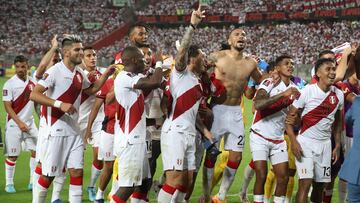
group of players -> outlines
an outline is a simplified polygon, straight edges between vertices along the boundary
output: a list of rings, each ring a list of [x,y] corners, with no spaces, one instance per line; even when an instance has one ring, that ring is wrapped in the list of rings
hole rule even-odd
[[[52,41],[52,46],[42,60],[35,74],[35,80],[27,75],[28,63],[25,57],[17,56],[14,61],[17,74],[7,81],[3,89],[3,101],[8,114],[5,141],[6,192],[15,192],[13,180],[16,162],[21,150],[21,141],[31,153],[30,165],[31,173],[29,188],[33,190],[33,203],[45,202],[49,185],[53,183],[52,202],[61,202],[60,195],[67,171],[70,177],[69,202],[82,202],[83,166],[85,142],[89,142],[93,148],[93,159],[90,181],[87,191],[92,202],[105,202],[104,192],[115,170],[117,174],[110,193],[111,202],[123,203],[130,198],[132,203],[148,202],[148,192],[151,187],[156,168],[156,161],[161,152],[164,172],[162,185],[157,197],[159,203],[189,202],[197,174],[201,167],[204,155],[202,202],[226,202],[226,195],[232,184],[241,161],[245,138],[241,103],[243,95],[253,99],[254,117],[250,130],[250,146],[256,178],[254,189],[254,202],[265,202],[272,194],[264,198],[264,187],[267,177],[267,160],[271,161],[272,167],[271,172],[276,176],[276,188],[274,194],[274,202],[291,202],[292,190],[287,192],[287,187],[293,187],[296,167],[300,179],[296,202],[306,202],[309,191],[312,185],[311,202],[323,202],[323,193],[328,197],[333,176],[332,164],[339,163],[343,122],[343,106],[349,107],[359,91],[358,81],[354,72],[357,67],[355,62],[356,47],[345,49],[337,66],[335,54],[329,51],[323,52],[316,64],[313,84],[305,85],[303,80],[293,76],[294,62],[290,55],[281,55],[263,72],[258,68],[259,60],[245,54],[246,33],[238,27],[230,32],[227,41],[230,48],[213,53],[207,58],[198,46],[190,44],[196,28],[204,17],[204,13],[200,8],[191,14],[190,23],[178,48],[173,69],[164,63],[164,57],[160,50],[154,54],[147,43],[147,29],[141,25],[133,26],[128,33],[132,44],[116,56],[115,62],[122,66],[111,65],[105,71],[96,67],[96,51],[90,47],[83,47],[80,38],[75,35],[65,35],[61,45],[61,57],[59,53],[56,35]],[[224,141],[224,150],[228,152],[219,191],[215,196],[211,197],[212,184],[220,139]],[[250,177],[244,177],[244,188],[240,194],[242,201],[247,202],[246,190]],[[35,108],[40,116],[39,131],[35,126],[32,112]],[[247,87],[250,76],[259,86]],[[100,175],[99,188],[95,191],[95,185]],[[245,169],[246,176],[250,176],[249,169]],[[325,182],[329,185],[324,192]],[[331,136],[335,140],[332,147]]]

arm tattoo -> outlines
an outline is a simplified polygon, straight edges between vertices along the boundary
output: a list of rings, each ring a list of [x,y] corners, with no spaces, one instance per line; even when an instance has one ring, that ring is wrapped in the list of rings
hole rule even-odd
[[[266,91],[262,89],[260,89],[256,95],[254,101],[254,106],[256,110],[263,110],[269,106],[273,104],[279,100],[283,97],[281,93],[277,95],[270,97]]]
[[[176,66],[178,71],[181,71],[185,69],[186,65],[186,61],[187,51],[189,48],[191,44],[192,37],[194,32],[194,30],[192,27],[188,27],[184,35],[180,45],[180,48],[176,56]]]

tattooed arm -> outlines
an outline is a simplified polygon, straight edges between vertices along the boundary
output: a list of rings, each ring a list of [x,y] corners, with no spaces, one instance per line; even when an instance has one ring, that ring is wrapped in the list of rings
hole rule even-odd
[[[254,106],[256,110],[262,110],[266,108],[280,100],[280,99],[288,97],[293,94],[295,95],[299,93],[297,89],[293,87],[292,87],[281,93],[271,97],[269,97],[269,94],[263,89],[259,89],[258,92],[255,97],[254,102]]]
[[[175,58],[176,64],[175,63],[175,68],[176,70],[182,72],[180,71],[186,70],[185,69],[187,65],[187,52],[191,44],[192,37],[197,25],[198,25],[205,16],[202,14],[205,12],[200,10],[201,6],[199,3],[199,7],[198,10],[192,12],[190,23],[190,25],[187,29],[185,33],[181,42],[179,50]]]

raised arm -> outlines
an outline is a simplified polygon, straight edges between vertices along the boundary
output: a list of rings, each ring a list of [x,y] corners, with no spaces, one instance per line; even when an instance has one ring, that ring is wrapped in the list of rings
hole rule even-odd
[[[36,71],[36,75],[35,76],[37,80],[40,80],[43,76],[44,72],[52,65],[52,60],[55,54],[56,54],[56,49],[57,51],[58,47],[57,35],[54,35],[53,39],[51,41],[51,47],[49,51],[44,55],[39,64]]]
[[[352,52],[352,48],[349,47],[344,50],[342,56],[338,65],[336,69],[336,77],[334,83],[339,82],[337,81],[342,81],[343,79],[348,77],[354,73],[355,71],[354,69],[348,68],[348,63],[349,63],[348,59]]]
[[[285,91],[274,96],[270,97],[268,92],[264,89],[259,89],[254,99],[254,108],[257,110],[263,110],[269,107],[279,101],[281,101],[282,102],[275,106],[272,107],[276,108],[278,107],[283,108],[291,104],[286,100],[290,100],[288,101],[295,99],[296,95],[298,95],[300,94],[298,90],[294,87],[291,87]],[[292,95],[294,95],[294,98],[288,98]]]
[[[115,72],[116,68],[116,66],[114,65],[110,65],[106,70],[101,76],[99,79],[94,82],[91,86],[86,89],[82,90],[88,95],[92,95],[99,91],[108,78],[110,76]]]
[[[181,43],[178,51],[175,58],[176,63],[175,65],[175,69],[180,72],[186,69],[187,63],[187,53],[189,48],[191,44],[192,37],[197,25],[198,25],[205,16],[203,15],[205,11],[201,11],[201,5],[199,2],[199,8],[195,11],[193,11],[191,16],[190,25],[187,29],[181,41]]]

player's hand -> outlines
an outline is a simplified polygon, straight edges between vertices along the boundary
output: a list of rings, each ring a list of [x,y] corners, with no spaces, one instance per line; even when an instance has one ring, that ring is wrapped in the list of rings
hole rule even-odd
[[[299,95],[300,97],[300,93],[297,88],[293,87],[290,87],[292,88],[288,88],[284,93],[283,96],[286,97],[290,97],[290,99],[294,100],[296,97],[297,99]]]
[[[87,127],[84,138],[86,144],[87,143],[88,143],[93,139],[91,129],[88,129]]]
[[[161,48],[159,48],[155,54],[154,57],[156,62],[161,61],[159,62],[163,62],[163,52]]]
[[[301,159],[301,157],[303,154],[301,146],[296,139],[292,140],[291,141],[291,149],[293,153],[296,158],[296,159],[300,161]]]
[[[71,115],[75,113],[76,111],[76,110],[72,104],[68,103],[61,103],[60,110]]]
[[[338,145],[336,145],[332,152],[332,156],[333,164],[335,164],[338,160],[340,156],[340,146]]]
[[[116,70],[116,65],[110,65],[106,70],[104,73],[105,76],[108,77],[112,75]]]
[[[295,124],[297,121],[297,114],[288,114],[285,119],[285,123],[291,125],[295,125]]]
[[[196,26],[201,22],[204,17],[205,19],[205,14],[204,16],[205,11],[201,11],[201,4],[199,0],[199,5],[198,9],[193,11],[191,15],[191,18],[190,23],[195,26]]]
[[[206,128],[205,127],[203,134],[204,132],[204,136],[212,143],[214,142],[214,138],[211,132]]]
[[[21,131],[24,132],[29,132],[30,129],[29,126],[27,126],[24,122],[20,121],[19,122],[18,124],[17,124]]]
[[[54,48],[58,48],[59,43],[58,43],[57,39],[57,35],[56,33],[51,41],[51,47]]]

